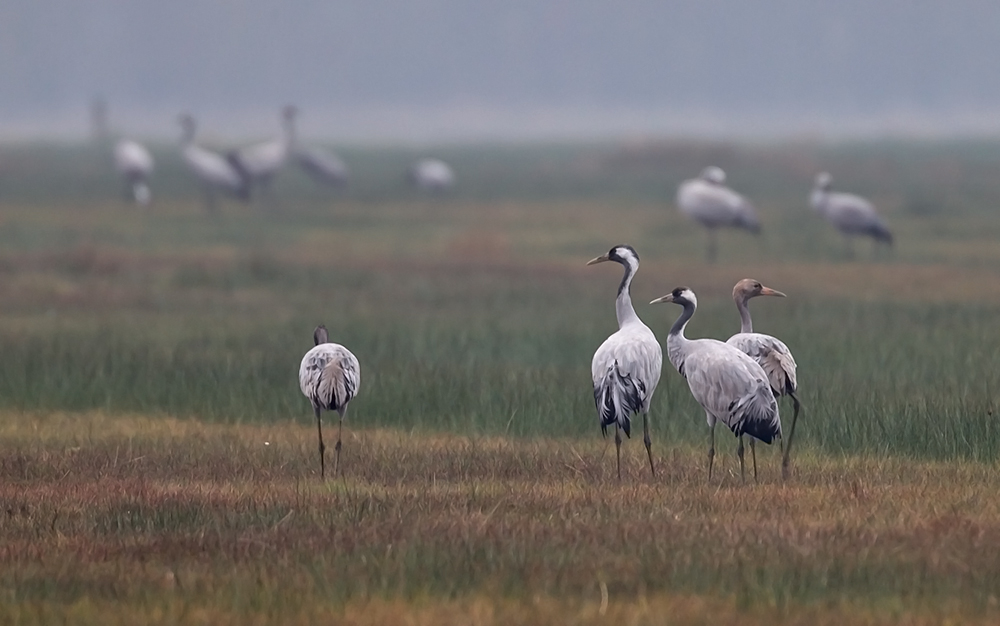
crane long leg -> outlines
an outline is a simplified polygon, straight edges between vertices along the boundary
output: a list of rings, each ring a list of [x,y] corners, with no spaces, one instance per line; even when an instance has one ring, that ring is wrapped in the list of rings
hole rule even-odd
[[[790,452],[794,435],[797,419],[800,409],[800,402],[794,392],[788,394],[792,399],[794,408],[792,421],[788,436],[787,442],[785,443],[782,461],[782,475],[783,479],[787,479],[789,474]]]
[[[651,450],[651,440],[649,432],[649,426],[648,413],[643,413],[644,438],[644,442],[647,452],[652,476],[655,476],[655,472]]]
[[[744,447],[743,436],[741,435],[738,439],[739,443],[738,444],[737,453],[740,462],[741,478],[742,481],[745,482],[745,474],[744,451]]]
[[[315,416],[316,414],[318,432],[319,442],[319,451],[321,466],[321,478],[325,478],[325,447],[322,435],[322,428],[321,411],[318,406],[314,406]]]
[[[340,416],[338,434],[338,439],[335,448],[336,452],[335,469],[335,476],[339,475],[339,465],[340,453],[342,445],[341,441],[344,416],[346,412],[346,406]]]
[[[715,262],[717,255],[717,234],[715,228],[708,228],[708,238],[707,261],[711,263]]]
[[[755,482],[757,482],[757,467],[755,451],[755,440],[752,436],[750,439],[750,446],[752,458],[753,470],[753,474]]]
[[[616,458],[617,458],[617,471],[619,482],[621,479],[620,451],[620,448],[622,441],[620,434],[620,430],[616,423],[615,430]]]
[[[714,437],[714,424],[710,426],[710,444],[708,452],[708,475],[710,481],[712,476],[713,463],[715,454]]]

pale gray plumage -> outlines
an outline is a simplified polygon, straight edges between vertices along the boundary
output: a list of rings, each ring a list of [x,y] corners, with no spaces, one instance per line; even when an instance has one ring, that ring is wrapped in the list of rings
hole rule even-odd
[[[182,158],[189,169],[202,183],[206,198],[206,208],[211,211],[215,209],[215,194],[218,189],[229,193],[245,201],[249,198],[248,182],[237,167],[225,157],[196,143],[196,132],[197,128],[195,120],[190,114],[182,114],[179,119],[182,129]]]
[[[434,158],[423,158],[412,164],[407,173],[408,178],[413,185],[422,190],[438,192],[447,191],[455,185],[456,179],[453,169],[442,160]]]
[[[810,206],[846,236],[870,236],[876,241],[884,242],[891,246],[894,238],[885,223],[868,200],[858,195],[831,191],[833,177],[829,174],[825,172],[818,174],[810,197]]]
[[[273,205],[275,200],[272,191],[272,182],[274,177],[283,167],[288,159],[292,138],[293,119],[297,112],[294,106],[288,105],[281,109],[282,134],[280,138],[253,144],[232,151],[226,156],[240,171],[241,175],[251,187],[258,186],[266,200]]]
[[[642,412],[644,429],[644,444],[647,450],[651,471],[655,475],[652,457],[648,421],[650,403],[659,380],[662,366],[662,350],[652,331],[641,321],[635,312],[630,297],[630,284],[639,266],[639,258],[632,246],[620,245],[613,248],[606,254],[589,261],[588,265],[614,260],[623,265],[625,271],[616,300],[616,313],[619,329],[605,340],[595,353],[592,362],[592,378],[595,402],[603,434],[609,426],[614,426],[618,474],[620,479],[620,460],[621,430],[630,437],[631,415]]]
[[[120,175],[124,178],[130,197],[137,205],[148,205],[152,198],[149,183],[149,178],[154,168],[154,161],[152,156],[145,146],[136,141],[127,139],[121,139],[115,144],[114,151],[115,166]]]
[[[314,146],[303,146],[299,144],[296,122],[299,111],[293,106],[286,109],[289,114],[287,118],[288,149],[293,159],[307,175],[319,182],[336,186],[342,186],[348,181],[349,171],[343,160],[335,154]]]
[[[716,422],[720,421],[729,427],[739,439],[738,452],[742,475],[744,471],[743,434],[767,443],[781,437],[781,426],[777,404],[764,371],[756,361],[732,346],[713,339],[688,340],[684,335],[684,328],[697,309],[696,295],[687,287],[678,287],[670,294],[650,302],[674,302],[683,306],[683,312],[672,327],[667,339],[667,352],[669,361],[686,380],[693,397],[704,408],[710,429],[709,474],[711,478],[714,455],[714,429]]]
[[[686,180],[678,187],[676,201],[678,208],[682,213],[695,220],[708,230],[708,259],[714,260],[716,253],[716,230],[723,227],[740,228],[755,233],[760,232],[760,223],[755,208],[748,200],[725,185],[725,171],[715,166],[709,166],[704,169],[698,178]]]
[[[790,450],[801,404],[796,394],[797,388],[797,365],[789,349],[781,340],[769,335],[754,332],[748,304],[749,299],[760,296],[786,297],[783,293],[764,286],[754,279],[743,279],[734,286],[733,295],[741,320],[741,331],[731,337],[727,342],[752,358],[760,364],[766,374],[773,393],[777,397],[786,395],[792,398],[794,413],[782,457],[782,475],[787,478],[789,464]]]
[[[340,430],[335,448],[337,453],[335,471],[339,471],[339,457],[341,446],[341,436],[343,421],[349,403],[356,395],[360,386],[360,366],[356,357],[342,345],[328,342],[327,328],[321,325],[314,331],[314,341],[316,345],[306,353],[301,362],[299,372],[300,389],[312,404],[317,421],[321,467],[321,477],[325,476],[324,445],[322,437],[321,409],[336,411],[340,417]]]

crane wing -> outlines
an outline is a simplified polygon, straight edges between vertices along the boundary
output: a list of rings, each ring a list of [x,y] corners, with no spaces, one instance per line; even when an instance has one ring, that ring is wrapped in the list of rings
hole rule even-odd
[[[797,387],[797,366],[793,356],[787,346],[780,340],[772,336],[759,333],[738,333],[730,338],[726,343],[736,348],[753,359],[763,368],[772,389],[776,395],[782,395],[796,391]]]

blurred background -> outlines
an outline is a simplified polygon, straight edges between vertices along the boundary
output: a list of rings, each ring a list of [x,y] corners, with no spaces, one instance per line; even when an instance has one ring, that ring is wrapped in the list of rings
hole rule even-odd
[[[0,85],[0,137],[80,138],[87,130],[84,110],[95,97],[107,100],[115,123],[142,137],[174,137],[173,119],[180,110],[194,110],[210,128],[235,136],[256,135],[272,126],[276,107],[291,101],[308,110],[309,129],[322,138],[354,142],[596,138],[666,134],[714,138],[843,137],[898,135],[946,136],[1000,131],[1000,62],[993,43],[1000,26],[1000,6],[987,0],[942,3],[901,0],[822,2],[767,0],[752,3],[625,0],[621,2],[417,0],[316,2],[306,1],[236,0],[159,2],[119,0],[48,0],[0,6]]]

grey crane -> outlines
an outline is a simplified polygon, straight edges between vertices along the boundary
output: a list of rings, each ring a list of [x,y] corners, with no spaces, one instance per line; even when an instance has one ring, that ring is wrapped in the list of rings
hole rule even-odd
[[[829,173],[823,172],[817,175],[810,197],[810,206],[839,230],[848,240],[852,257],[853,255],[853,246],[849,241],[855,236],[870,236],[876,242],[883,242],[890,246],[893,242],[893,236],[885,223],[878,214],[870,201],[855,194],[831,191],[833,178]]]
[[[713,262],[717,255],[717,229],[727,227],[744,229],[756,234],[760,232],[760,223],[754,206],[745,198],[725,185],[726,173],[719,167],[709,166],[702,171],[698,178],[685,180],[678,188],[676,202],[679,210],[687,216],[695,220],[707,229],[708,236],[707,259]]]
[[[666,342],[669,361],[686,380],[693,396],[706,412],[707,421],[710,428],[709,475],[711,479],[715,450],[714,428],[719,420],[729,427],[739,440],[737,451],[740,463],[741,478],[745,478],[743,435],[750,435],[756,477],[755,438],[769,444],[781,435],[781,426],[777,403],[762,367],[754,360],[733,346],[714,339],[687,339],[684,335],[685,327],[697,309],[697,299],[693,291],[686,287],[677,287],[669,294],[653,300],[651,304],[663,302],[673,302],[683,306],[683,311],[671,328]]]
[[[784,342],[770,335],[754,332],[748,302],[752,297],[763,296],[786,297],[784,293],[764,286],[757,280],[748,278],[740,281],[734,286],[733,295],[741,320],[741,331],[727,340],[727,344],[735,347],[749,356],[759,363],[766,374],[773,393],[777,399],[787,395],[792,399],[794,412],[782,455],[782,476],[788,478],[790,451],[801,404],[796,394],[797,388],[797,366],[792,354]]]
[[[620,451],[622,431],[630,438],[631,416],[640,412],[643,416],[644,440],[651,471],[656,476],[651,451],[648,415],[651,399],[659,381],[662,365],[662,350],[654,334],[637,316],[630,298],[630,285],[639,265],[639,256],[632,246],[619,245],[610,249],[608,253],[590,260],[587,265],[611,261],[622,264],[625,270],[616,298],[616,313],[619,329],[605,340],[595,352],[592,362],[592,377],[595,401],[602,431],[605,436],[609,426],[614,426],[618,475],[621,479]]]
[[[124,180],[129,197],[137,204],[144,206],[149,204],[152,198],[149,180],[154,168],[154,160],[147,148],[139,142],[128,139],[121,139],[114,146],[114,157],[115,167]]]
[[[240,171],[251,187],[256,186],[260,189],[262,198],[273,207],[276,203],[272,187],[273,178],[287,162],[291,146],[293,130],[293,120],[298,110],[293,105],[287,105],[281,109],[282,134],[280,138],[249,145],[229,152],[227,157]]]
[[[289,107],[291,115],[288,121],[289,147],[292,158],[306,174],[318,182],[338,187],[345,185],[349,177],[349,169],[341,158],[336,154],[315,146],[304,146],[299,143],[296,122],[299,111],[296,107]]]
[[[329,342],[327,328],[322,324],[314,330],[314,340],[315,346],[306,353],[301,362],[299,370],[299,379],[301,392],[309,399],[314,411],[317,422],[321,468],[321,477],[325,477],[325,447],[322,434],[321,410],[335,411],[339,414],[340,422],[336,447],[335,476],[339,471],[339,463],[343,422],[349,402],[357,395],[360,385],[360,367],[357,358],[346,348],[339,344]]]
[[[182,157],[189,169],[200,181],[204,189],[207,209],[212,212],[216,208],[215,195],[219,189],[245,201],[249,200],[249,189],[248,182],[237,167],[225,157],[196,143],[195,139],[197,126],[194,117],[189,114],[182,114],[179,119],[182,129]]]
[[[450,189],[456,184],[456,178],[453,169],[442,160],[434,158],[422,158],[411,165],[407,173],[409,181],[418,189],[435,192],[442,192]]]

